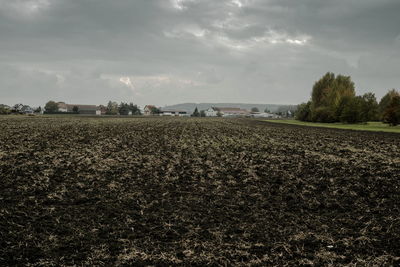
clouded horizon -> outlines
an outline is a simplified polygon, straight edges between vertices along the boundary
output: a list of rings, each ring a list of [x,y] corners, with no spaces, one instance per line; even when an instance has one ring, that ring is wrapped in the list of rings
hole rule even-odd
[[[36,106],[42,105],[50,99],[70,103],[105,104],[110,100],[136,103],[140,105],[153,104],[161,106],[186,102],[229,102],[283,104],[296,104],[308,100],[313,83],[328,71],[351,76],[356,85],[357,94],[373,91],[379,100],[390,88],[400,88],[400,0],[334,0],[330,1],[308,0],[162,0],[11,0],[0,0],[0,103],[9,104],[22,103]]]

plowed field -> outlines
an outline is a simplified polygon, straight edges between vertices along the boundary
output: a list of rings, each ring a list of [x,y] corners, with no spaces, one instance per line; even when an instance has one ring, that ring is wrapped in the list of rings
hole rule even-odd
[[[400,265],[400,134],[361,132],[272,124],[251,120],[217,119],[42,117],[10,117],[0,117],[0,265],[50,266],[115,265],[311,265]]]

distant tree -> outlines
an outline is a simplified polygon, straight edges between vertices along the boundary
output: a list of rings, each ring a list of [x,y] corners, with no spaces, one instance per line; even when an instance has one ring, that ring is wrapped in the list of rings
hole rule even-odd
[[[51,113],[57,112],[58,110],[58,104],[54,101],[48,101],[45,106],[45,108],[46,112]]]
[[[200,117],[206,117],[206,113],[205,110],[201,110],[200,113]]]
[[[118,103],[116,102],[109,101],[106,108],[106,115],[117,115],[118,113]]]
[[[391,126],[395,126],[400,124],[400,96],[398,95],[396,95],[392,97],[391,101],[387,107],[386,108],[383,114],[383,121]]]
[[[4,115],[9,114],[10,114],[11,111],[9,107],[5,105],[1,104],[0,105],[0,114]]]
[[[42,110],[41,106],[40,106],[33,111],[36,113],[41,113],[42,111]]]
[[[382,120],[383,118],[383,116],[387,108],[390,104],[392,100],[393,97],[398,96],[400,95],[400,93],[394,89],[390,90],[382,97],[382,98],[379,103],[379,108],[378,106],[379,111],[379,115]]]
[[[267,106],[264,111],[266,113],[271,113],[271,112],[268,108]]]
[[[161,113],[159,112],[161,112],[159,108],[155,107],[151,107],[151,109],[150,110],[152,115],[156,115]]]
[[[192,117],[200,117],[200,114],[197,107],[196,107],[192,115]]]
[[[74,106],[72,110],[74,113],[79,113],[79,107],[78,106]]]
[[[24,106],[23,104],[19,103],[20,104],[15,104],[11,109],[11,113],[18,114],[22,114],[22,110]]]
[[[141,112],[137,105],[135,105],[131,102],[129,105],[129,109],[132,113],[132,115],[141,115]]]
[[[251,112],[259,112],[259,109],[257,107],[253,107],[252,109],[251,107]]]
[[[119,106],[118,107],[118,113],[121,115],[129,115],[129,110],[130,112],[129,105],[127,103],[121,102]]]

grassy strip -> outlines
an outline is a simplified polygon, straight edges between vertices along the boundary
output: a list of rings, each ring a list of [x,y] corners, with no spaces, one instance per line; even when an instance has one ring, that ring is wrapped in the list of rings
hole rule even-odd
[[[370,131],[376,131],[389,132],[400,133],[400,126],[390,126],[381,122],[369,122],[365,124],[355,124],[333,123],[320,123],[306,122],[294,120],[264,120],[266,121],[275,123],[279,123],[296,125],[316,127],[321,127],[341,129],[357,130]]]

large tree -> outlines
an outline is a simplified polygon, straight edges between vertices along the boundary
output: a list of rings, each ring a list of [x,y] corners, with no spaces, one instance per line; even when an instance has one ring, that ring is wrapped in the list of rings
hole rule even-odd
[[[400,124],[400,95],[396,95],[394,96],[393,96],[389,104],[386,108],[383,114],[383,120],[385,123],[389,123],[391,126],[395,126],[399,124]]]
[[[391,89],[383,96],[379,103],[379,114],[382,119],[385,111],[390,104],[392,100],[392,98],[396,96],[400,96],[400,93],[394,89]]]
[[[355,87],[350,76],[338,75],[336,77],[334,73],[328,72],[319,80],[315,83],[312,89],[310,109],[309,115],[307,116],[310,120],[320,122],[334,122],[340,120],[340,111],[343,107],[344,98],[350,98],[355,97]],[[306,106],[302,106],[303,112],[305,107]],[[297,117],[305,118],[304,116]]]

